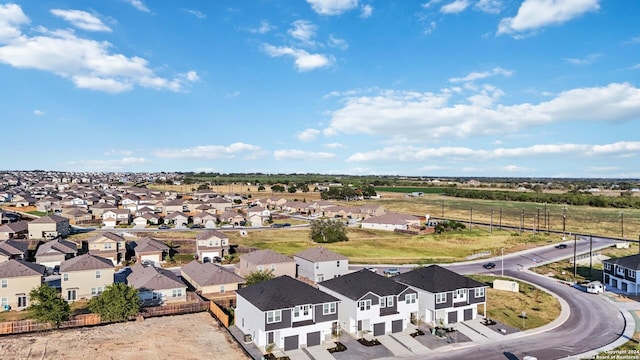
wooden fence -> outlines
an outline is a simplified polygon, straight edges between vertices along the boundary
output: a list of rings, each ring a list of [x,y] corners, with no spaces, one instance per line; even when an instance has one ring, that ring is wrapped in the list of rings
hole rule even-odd
[[[215,302],[211,301],[210,300],[210,305],[209,309],[212,314],[227,328],[230,326],[230,316],[224,312],[224,310],[219,307]]]
[[[176,315],[192,313],[207,311],[208,307],[208,303],[204,302],[181,304],[168,305],[153,307],[146,307],[141,310],[140,315],[144,317],[144,318],[171,315]]]
[[[5,322],[0,323],[0,334],[13,334],[49,330],[56,327],[48,323],[44,323],[31,319],[17,321]],[[59,328],[68,328],[88,326],[97,325],[102,323],[99,315],[95,314],[83,314],[70,317],[70,320],[62,322]]]

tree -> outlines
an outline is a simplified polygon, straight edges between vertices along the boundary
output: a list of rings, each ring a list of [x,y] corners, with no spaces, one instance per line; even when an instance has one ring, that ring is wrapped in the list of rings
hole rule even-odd
[[[285,191],[285,187],[282,185],[275,185],[271,186],[271,191],[274,192],[283,192]]]
[[[296,186],[292,185],[290,185],[287,190],[290,193],[296,193],[297,191],[297,190]]]
[[[129,318],[138,314],[140,310],[139,298],[137,290],[123,283],[116,283],[108,286],[103,293],[91,299],[88,304],[90,311],[100,315],[102,321],[113,322],[120,322],[127,321]]]
[[[30,300],[31,302],[28,309],[38,321],[50,323],[59,328],[62,322],[68,320],[70,315],[70,307],[68,303],[58,295],[57,290],[47,284],[43,284],[39,287],[30,291]]]
[[[311,221],[310,237],[312,241],[319,243],[331,243],[345,241],[349,241],[346,232],[346,227],[342,221],[329,219],[319,219]]]
[[[265,191],[265,187],[263,185],[259,185],[257,189],[260,193],[260,191]]]
[[[256,270],[258,271],[253,271],[248,274],[245,278],[245,286],[248,286],[270,280],[274,278],[273,270]]]

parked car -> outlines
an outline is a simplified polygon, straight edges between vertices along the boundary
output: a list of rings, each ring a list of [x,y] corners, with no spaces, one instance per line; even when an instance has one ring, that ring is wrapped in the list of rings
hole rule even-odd
[[[496,267],[496,264],[492,262],[490,262],[485,264],[482,266],[486,269],[492,269]]]
[[[401,273],[399,269],[397,268],[387,268],[389,269],[385,269],[383,273],[386,275],[393,276],[398,275]]]
[[[379,272],[378,271],[378,269],[371,267],[366,267],[365,269],[375,273]]]
[[[200,224],[193,224],[189,227],[192,229],[195,229],[202,228],[204,227]]]
[[[214,256],[213,258],[214,262],[219,263],[223,260],[222,259],[220,256]]]
[[[292,225],[289,223],[285,223],[281,225],[284,227],[289,227]]]
[[[568,247],[568,245],[566,244],[559,244],[555,246],[558,249],[564,249]]]
[[[271,228],[280,228],[284,227],[283,224],[273,224],[272,223]]]
[[[160,229],[170,229],[170,226],[166,225],[161,225],[157,228]]]

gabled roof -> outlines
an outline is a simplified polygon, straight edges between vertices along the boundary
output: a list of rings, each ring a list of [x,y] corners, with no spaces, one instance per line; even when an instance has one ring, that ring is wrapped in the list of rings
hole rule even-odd
[[[227,239],[228,241],[228,236],[227,236],[223,233],[219,231],[213,230],[206,230],[202,232],[201,232],[196,236],[196,240],[207,240],[211,238],[216,237],[220,239]]]
[[[640,254],[633,254],[635,255],[624,256],[626,257],[613,258],[605,260],[603,262],[612,264],[620,266],[628,269],[635,270],[640,270]]]
[[[242,255],[240,258],[252,264],[258,265],[263,264],[263,265],[270,264],[278,263],[295,262],[292,258],[268,249],[264,250],[260,250],[254,251],[250,253]]]
[[[131,272],[127,277],[127,283],[138,290],[162,290],[180,288],[186,288],[186,286],[178,276],[169,270],[153,267],[155,266],[146,266],[138,263],[131,267]]]
[[[36,253],[36,257],[44,255],[53,252],[57,252],[61,254],[77,254],[77,244],[73,242],[65,240],[60,239],[56,239],[40,244],[37,249]]]
[[[407,286],[398,283],[391,279],[366,269],[363,269],[356,272],[341,276],[320,283],[318,284],[339,293],[353,300],[358,300],[370,292],[379,296],[398,295],[408,288]]]
[[[298,257],[312,262],[321,262],[343,260],[348,260],[347,257],[329,250],[323,247],[317,247],[313,248],[309,248],[294,255],[294,257]]]
[[[42,265],[37,264],[21,260],[12,259],[0,263],[0,278],[8,278],[30,276],[40,276],[44,275],[46,267]]]
[[[132,242],[131,241],[131,246],[134,250],[136,254],[152,252],[162,252],[170,250],[169,246],[166,245],[160,241],[149,237],[145,237]]]
[[[188,215],[185,214],[181,212],[174,212],[172,213],[165,218],[169,220],[170,220],[182,217],[183,218],[188,218]]]
[[[28,230],[28,224],[29,222],[25,220],[21,220],[21,221],[11,223],[3,224],[0,228],[0,233],[14,233],[23,232]]]
[[[49,224],[63,222],[67,222],[70,220],[66,218],[61,216],[55,215],[48,215],[43,217],[42,217],[35,220],[31,221],[32,224],[36,223],[39,224]]]
[[[236,283],[244,283],[244,279],[232,272],[218,265],[211,263],[201,263],[195,260],[181,267],[182,276],[187,275],[200,286],[205,286]]]
[[[126,240],[121,236],[114,233],[109,232],[106,232],[99,234],[90,238],[85,241],[89,243],[95,242],[100,239],[104,238],[117,242],[126,242]]]
[[[5,254],[10,256],[13,255],[23,255],[27,252],[28,248],[28,243],[21,241],[9,239],[9,240],[0,241],[0,254]]]
[[[418,221],[421,219],[416,216],[407,214],[391,213],[387,213],[379,216],[374,216],[369,218],[362,221],[362,223],[387,224],[400,225],[404,225],[408,223],[406,222],[413,221]]]
[[[81,271],[87,270],[102,269],[113,269],[114,266],[111,260],[88,253],[67,260],[62,262],[60,266],[60,272]]]
[[[409,272],[398,275],[393,278],[396,281],[408,285],[433,293],[438,293],[442,292],[453,291],[457,289],[470,288],[486,287],[484,284],[437,265],[432,265],[415,269]]]
[[[290,308],[300,305],[319,304],[339,301],[340,300],[307,284],[294,279],[286,275],[243,288],[236,290],[237,295],[241,296],[253,305],[262,311],[266,311]]]

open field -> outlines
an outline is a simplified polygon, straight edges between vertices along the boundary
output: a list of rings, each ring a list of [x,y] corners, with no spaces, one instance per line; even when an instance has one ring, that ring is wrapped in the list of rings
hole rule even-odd
[[[519,285],[519,293],[515,293],[488,288],[486,296],[488,300],[487,305],[487,313],[488,317],[505,324],[519,329],[524,330],[542,326],[547,324],[554,320],[559,316],[561,308],[557,299],[545,292],[532,285],[518,281]],[[469,277],[491,286],[494,279],[502,279],[512,281],[514,279],[482,275],[469,275]],[[520,316],[523,311],[527,314],[524,321]],[[484,309],[479,306],[478,313],[483,313]]]
[[[194,314],[153,318],[139,322],[135,321],[94,327],[63,330],[40,333],[3,336],[0,342],[1,359],[182,359],[206,359],[233,360],[248,359],[239,347],[207,312]]]

